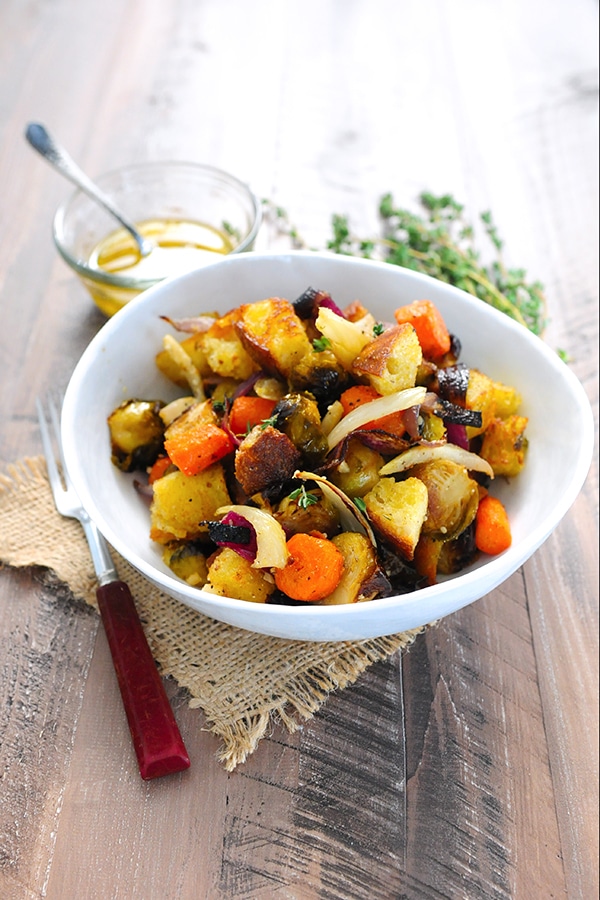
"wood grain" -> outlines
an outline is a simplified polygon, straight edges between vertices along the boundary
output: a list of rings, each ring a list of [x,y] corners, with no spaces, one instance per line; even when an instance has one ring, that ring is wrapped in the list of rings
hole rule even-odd
[[[432,628],[402,657],[374,666],[352,687],[329,698],[322,711],[293,736],[277,725],[246,763],[229,776],[216,761],[216,742],[175,684],[166,682],[193,765],[189,772],[146,785],[138,778],[105,637],[96,617],[40,571],[0,570],[1,713],[0,726],[0,898],[171,900],[230,898],[498,900],[561,897],[584,900],[598,895],[598,458],[580,496],[550,540],[501,588]],[[422,189],[453,193],[476,223],[478,212],[491,208],[504,241],[507,264],[522,266],[547,286],[549,344],[566,352],[598,415],[597,4],[589,0],[471,3],[466,0],[307,0],[279,4],[270,0],[85,0],[4,0],[0,7],[0,367],[0,461],[40,453],[33,399],[51,386],[64,387],[82,350],[104,321],[54,250],[50,225],[55,208],[71,189],[28,148],[22,136],[27,121],[44,121],[92,176],[133,159],[197,159],[232,171],[285,210],[310,248],[326,245],[332,212],[347,214],[356,233],[369,237],[377,227],[377,202],[386,190],[409,207]],[[282,241],[265,229],[258,248],[281,247]]]

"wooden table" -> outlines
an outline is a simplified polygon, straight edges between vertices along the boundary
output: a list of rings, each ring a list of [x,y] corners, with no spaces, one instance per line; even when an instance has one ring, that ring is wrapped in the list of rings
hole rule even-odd
[[[501,588],[431,629],[403,658],[374,666],[352,687],[331,697],[320,712],[294,737],[278,726],[246,763],[229,776],[215,760],[216,742],[175,684],[167,684],[194,764],[185,777],[145,783],[130,770],[130,748],[103,632],[95,615],[63,590],[44,587],[36,570],[1,570],[0,897],[145,900],[213,898],[595,898],[598,893],[597,463],[585,489],[547,544]],[[92,175],[134,160],[172,158],[200,160],[230,170],[285,209],[311,247],[325,246],[332,212],[347,213],[358,233],[374,232],[378,197],[387,191],[410,207],[422,189],[455,194],[472,218],[490,207],[507,244],[509,260],[546,284],[550,320],[545,339],[567,352],[592,401],[597,402],[597,4],[591,0],[473,3],[462,0],[305,0],[298,2],[218,0],[55,0],[51,3],[3,0],[0,9],[0,363],[0,458],[4,464],[41,452],[33,401],[51,385],[64,387],[82,350],[104,321],[51,245],[51,218],[69,187],[32,152],[22,137],[27,121],[43,121]]]

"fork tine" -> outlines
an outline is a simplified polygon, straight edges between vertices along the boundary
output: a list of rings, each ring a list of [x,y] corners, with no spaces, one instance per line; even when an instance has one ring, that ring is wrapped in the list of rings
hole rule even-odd
[[[55,450],[49,428],[45,410],[39,398],[36,398],[36,406],[43,448],[50,482],[54,495],[61,485],[60,474],[57,467]]]

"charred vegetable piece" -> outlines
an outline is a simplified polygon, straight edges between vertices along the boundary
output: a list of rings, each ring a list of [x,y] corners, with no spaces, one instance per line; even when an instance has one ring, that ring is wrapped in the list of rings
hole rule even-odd
[[[249,527],[242,525],[235,525],[217,521],[207,522],[209,538],[214,542],[218,544],[231,543],[247,545],[251,542],[252,536],[252,532]]]
[[[201,585],[205,583],[208,570],[205,555],[197,542],[174,543],[166,546],[163,552],[163,561],[174,573],[178,577],[192,585]]]
[[[446,400],[439,398],[432,410],[434,414],[442,419],[449,424],[458,424],[475,428],[480,429],[482,425],[482,413],[478,410],[470,410]]]
[[[348,375],[331,350],[325,349],[319,352],[313,349],[302,358],[292,372],[290,378],[291,386],[297,390],[310,392],[318,402],[325,402],[329,404],[345,389],[349,382]]]
[[[454,574],[461,571],[473,561],[477,555],[478,551],[475,541],[475,523],[471,523],[455,540],[442,542],[438,563],[438,573],[448,575]]]
[[[108,424],[110,432],[112,462],[122,471],[128,472],[145,470],[154,463],[163,449],[165,426],[158,412],[165,404],[161,401],[151,401],[131,399],[124,402],[112,412],[108,418]]]
[[[317,317],[320,306],[322,305],[335,310],[337,308],[328,292],[309,287],[293,302],[294,309],[299,318],[303,320],[314,319]],[[338,314],[342,315],[341,310]]]
[[[380,453],[363,444],[360,440],[350,437],[344,458],[337,468],[331,472],[330,479],[350,497],[362,497],[373,488],[379,479],[379,470],[383,464],[383,458]]]
[[[437,372],[437,392],[440,397],[453,403],[465,403],[469,380],[469,368],[464,364],[461,363],[456,365],[439,368]]]
[[[316,400],[300,392],[287,395],[278,402],[273,411],[273,416],[276,420],[277,426],[286,435],[302,456],[305,466],[310,469],[316,468],[328,452],[328,442],[321,429],[321,419]]]

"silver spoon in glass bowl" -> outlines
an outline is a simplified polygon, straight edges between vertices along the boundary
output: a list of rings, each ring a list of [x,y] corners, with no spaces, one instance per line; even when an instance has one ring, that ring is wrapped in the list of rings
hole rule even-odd
[[[103,206],[129,233],[135,241],[142,257],[148,256],[154,248],[154,244],[142,236],[133,224],[116,208],[112,202],[89,178],[72,159],[63,147],[56,143],[44,126],[38,123],[29,123],[26,129],[25,136],[30,145],[43,157],[62,174],[93,199]]]

